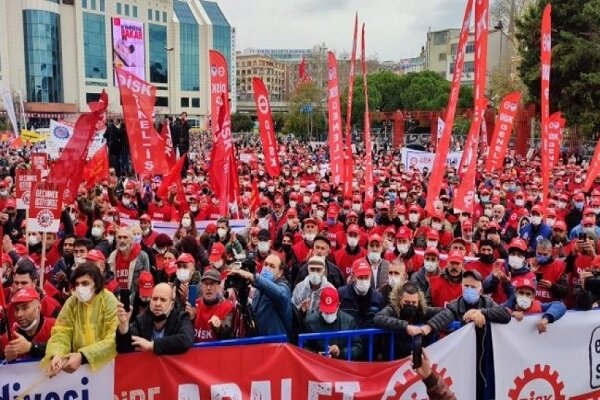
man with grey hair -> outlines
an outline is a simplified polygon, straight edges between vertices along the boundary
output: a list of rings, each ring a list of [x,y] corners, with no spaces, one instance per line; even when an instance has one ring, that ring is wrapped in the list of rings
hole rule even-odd
[[[537,286],[536,291],[536,299],[544,303],[563,300],[568,294],[568,286],[567,277],[565,273],[565,260],[554,258],[553,253],[553,247],[552,242],[548,239],[543,239],[538,242],[536,250],[536,257],[530,260],[531,271],[536,275]]]
[[[292,299],[294,306],[300,310],[303,315],[319,311],[319,304],[321,292],[325,287],[333,287],[333,285],[327,281],[327,277],[325,271],[325,258],[320,256],[312,256],[307,263],[308,275],[301,281],[297,284],[293,292]]]
[[[126,227],[122,227],[117,230],[116,237],[116,249],[110,255],[107,262],[110,268],[115,273],[115,278],[119,285],[119,288],[129,290],[133,299],[138,287],[138,280],[139,276],[142,271],[149,271],[149,259],[146,253],[142,251],[141,244],[134,242],[132,230]]]

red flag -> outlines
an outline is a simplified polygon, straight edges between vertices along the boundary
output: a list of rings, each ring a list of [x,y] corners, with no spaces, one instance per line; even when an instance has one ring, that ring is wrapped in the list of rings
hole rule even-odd
[[[363,79],[363,86],[365,102],[364,127],[365,159],[365,186],[366,186],[364,203],[366,208],[370,207],[373,203],[374,199],[373,167],[372,162],[372,152],[370,118],[368,100],[368,94],[367,73],[365,55],[365,25],[364,22],[362,26],[361,47],[361,67]]]
[[[462,169],[465,165],[470,165],[471,161],[475,160],[477,156],[481,128],[484,121],[484,115],[488,102],[486,98],[484,97],[476,104],[472,122],[463,151],[459,168],[459,175],[463,176]]]
[[[265,167],[268,174],[272,177],[276,177],[280,175],[280,164],[277,150],[278,146],[273,124],[268,92],[261,78],[257,77],[253,77],[252,82],[259,124],[259,128],[265,160]]]
[[[548,156],[549,168],[550,170],[557,164],[560,157],[560,151],[562,142],[563,134],[563,130],[567,121],[562,117],[560,112],[555,112],[550,116],[548,126],[548,147]]]
[[[358,16],[356,12],[355,19],[352,50],[351,54],[349,78],[348,89],[348,94],[347,111],[345,128],[346,142],[345,170],[344,189],[344,194],[348,199],[352,194],[352,185],[354,170],[354,163],[352,147],[351,118],[352,114],[353,92],[355,76],[356,54],[357,48]]]
[[[549,105],[550,101],[549,97],[550,85],[551,63],[552,42],[551,35],[551,4],[547,4],[544,10],[543,15],[541,31],[541,122],[542,176],[543,195],[542,203],[545,210],[548,201],[548,197],[550,174],[550,167],[548,157],[548,137]]]
[[[345,173],[344,164],[344,157],[342,135],[342,120],[341,115],[338,83],[337,63],[333,52],[328,52],[328,95],[327,93],[328,102],[329,148],[332,183],[336,186],[341,184]]]
[[[477,155],[477,147],[472,147],[471,144],[475,136],[479,136],[484,112],[488,102],[484,99],[485,93],[487,69],[487,47],[488,43],[489,7],[489,0],[476,0],[475,7],[475,76],[474,99],[474,117],[472,121],[465,146],[465,151],[462,156],[458,173],[462,174],[462,167],[472,159],[472,154]],[[474,153],[470,150],[474,148]]]
[[[75,124],[73,131],[73,135],[58,159],[50,170],[47,181],[65,187],[63,198],[69,202],[73,201],[83,177],[82,172],[84,168],[88,149],[92,139],[96,131],[96,125],[101,118],[108,105],[108,95],[103,90],[98,103],[88,103],[91,112],[81,114]]]
[[[173,145],[172,137],[170,129],[169,121],[165,120],[162,126],[161,132],[161,136],[164,142],[165,153],[165,157],[169,168],[172,168],[175,164],[177,160],[176,156],[176,152]]]
[[[167,174],[163,178],[156,194],[165,200],[168,196],[170,188],[175,185],[177,193],[176,198],[180,206],[179,212],[181,213],[187,211],[188,204],[185,198],[185,193],[181,177],[181,173],[187,154],[183,154]]]
[[[83,172],[83,181],[87,183],[90,186],[92,186],[99,182],[103,179],[109,177],[109,163],[107,147],[106,145],[103,145],[85,165]]]
[[[502,168],[504,159],[508,146],[510,137],[521,96],[521,92],[513,92],[504,98],[499,109],[496,123],[486,164],[486,172],[491,173],[491,172]]]
[[[212,124],[213,134],[213,146],[210,169],[211,185],[214,195],[220,199],[220,213],[224,216],[228,215],[229,203],[238,202],[239,186],[237,174],[237,165],[234,153],[233,140],[231,134],[231,119],[228,100],[228,74],[227,61],[222,54],[213,50],[209,50],[209,60],[211,71],[211,102],[213,121],[218,121]]]
[[[597,143],[593,157],[590,162],[583,188],[584,192],[588,192],[596,177],[600,176],[600,139]]]
[[[299,65],[299,77],[298,75],[299,81],[303,81],[305,77],[306,72],[305,67],[305,57],[303,56],[300,64]]]
[[[119,86],[131,157],[134,169],[139,174],[150,174],[155,175],[168,173],[169,168],[165,156],[165,143],[159,137],[154,127],[152,114],[154,109],[156,94],[156,88],[151,84],[143,80],[121,68],[117,67],[116,71],[117,81]]]
[[[472,8],[472,0],[468,0],[463,20],[456,58],[454,72],[445,120],[444,129],[436,153],[429,181],[427,193],[426,211],[431,214],[435,212],[434,203],[439,197],[446,165],[447,156],[449,149],[460,89],[460,82],[462,75],[464,64],[465,50],[469,32],[469,24]]]

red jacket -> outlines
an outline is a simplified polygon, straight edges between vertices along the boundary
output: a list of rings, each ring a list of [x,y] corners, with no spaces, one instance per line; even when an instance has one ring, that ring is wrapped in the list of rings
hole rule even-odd
[[[304,263],[307,259],[308,254],[311,249],[312,248],[309,248],[304,240],[302,240],[292,246],[292,250],[295,256],[297,261],[300,263]]]
[[[339,268],[343,275],[345,279],[351,275],[352,265],[357,259],[366,257],[367,251],[363,248],[359,248],[357,254],[349,254],[345,245],[344,247],[338,250],[333,253],[334,257],[334,262]]]
[[[28,338],[25,336],[25,332],[20,329],[12,330],[17,332],[23,336],[29,341],[35,345],[46,344],[50,338],[52,329],[55,324],[55,318],[42,318],[42,323],[40,327],[39,325],[36,334],[32,338]],[[5,334],[0,337],[0,349],[4,349],[9,343],[8,336],[9,335]],[[30,355],[29,353],[20,355],[21,357]]]
[[[435,307],[445,307],[450,302],[456,299],[462,295],[462,282],[452,283],[444,275],[434,276],[430,279],[430,287],[429,287],[431,299],[431,305]]]
[[[173,210],[171,205],[166,203],[159,207],[156,204],[152,203],[148,206],[148,213],[152,220],[161,221],[167,222],[172,220],[173,214]]]

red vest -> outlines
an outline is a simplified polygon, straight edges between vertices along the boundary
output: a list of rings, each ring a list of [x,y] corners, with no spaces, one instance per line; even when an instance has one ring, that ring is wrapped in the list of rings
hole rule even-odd
[[[366,257],[367,253],[365,249],[361,248],[358,254],[354,255],[348,254],[345,247],[334,252],[334,259],[335,263],[339,268],[344,276],[346,278],[351,275],[353,262],[358,259]]]
[[[202,298],[201,298],[196,301],[197,311],[195,322],[195,342],[206,342],[218,339],[213,329],[212,325],[207,322],[215,315],[223,321],[227,315],[231,313],[233,309],[233,305],[230,301],[222,300],[218,304],[211,306],[206,306]]]
[[[309,251],[311,251],[310,250],[303,239],[302,241],[297,243],[292,246],[292,250],[298,262],[301,263],[305,262]]]
[[[172,208],[170,204],[164,204],[160,207],[153,203],[148,206],[148,213],[152,220],[163,221],[167,221],[165,222],[171,221],[172,215]]]
[[[555,259],[549,265],[540,266],[537,272],[543,274],[542,279],[550,281],[553,284],[557,283],[563,274],[565,269],[565,265],[564,261]],[[549,289],[545,288],[542,288],[538,286],[536,293],[536,299],[543,303],[559,300],[551,294]]]
[[[43,323],[41,327],[34,337],[28,340],[35,345],[38,345],[47,343],[51,335],[51,331],[55,323],[55,319],[51,318],[44,318]],[[4,349],[9,342],[7,334],[3,334],[5,335],[0,336],[0,348]],[[29,354],[23,354],[20,356],[26,356]]]
[[[431,277],[430,281],[431,305],[435,307],[446,307],[446,304],[456,299],[462,295],[462,282],[454,283],[449,282],[443,275]]]

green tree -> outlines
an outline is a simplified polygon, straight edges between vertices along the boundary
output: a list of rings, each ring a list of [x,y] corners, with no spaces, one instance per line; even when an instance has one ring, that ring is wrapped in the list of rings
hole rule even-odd
[[[552,4],[552,63],[550,83],[550,113],[561,111],[570,125],[579,124],[585,133],[597,132],[600,128],[600,46],[600,0],[554,0]],[[521,59],[519,74],[528,91],[530,101],[540,104],[540,32],[543,9],[550,0],[540,0],[529,7],[517,21],[516,39]]]
[[[233,132],[252,132],[254,128],[254,123],[251,118],[249,114],[237,112],[231,115],[231,124]]]
[[[288,114],[283,112],[274,112],[272,115],[273,121],[277,132],[281,132],[283,129],[285,125],[286,121],[288,117]]]
[[[318,135],[324,132],[326,128],[326,121],[324,111],[325,100],[325,91],[318,87],[315,82],[308,82],[299,86],[296,92],[290,99],[289,113],[287,118],[283,127],[283,133],[288,134],[292,134],[301,139],[308,140],[318,140]]]

